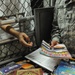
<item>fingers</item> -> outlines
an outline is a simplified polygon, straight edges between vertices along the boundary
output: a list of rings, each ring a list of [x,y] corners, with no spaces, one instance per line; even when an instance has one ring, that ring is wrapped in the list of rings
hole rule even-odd
[[[24,33],[22,33],[19,35],[19,37],[20,35],[19,40],[21,43],[22,44],[27,47],[32,47],[33,43],[31,41],[30,43],[30,38],[28,37],[29,36]]]
[[[24,33],[22,37],[28,42],[30,42],[30,39],[28,35]]]
[[[20,42],[25,46],[28,47],[32,47],[33,45],[33,43],[31,42],[26,42],[23,38]]]
[[[52,41],[51,44],[50,48],[51,47],[53,47],[59,43],[56,41]]]

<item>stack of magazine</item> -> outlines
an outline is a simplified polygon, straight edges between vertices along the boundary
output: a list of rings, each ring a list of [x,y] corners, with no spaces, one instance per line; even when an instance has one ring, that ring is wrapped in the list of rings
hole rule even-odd
[[[41,45],[41,49],[40,53],[46,56],[56,58],[65,59],[69,59],[73,57],[71,55],[64,44],[58,44],[56,45],[52,48],[50,48],[50,46],[47,42],[43,40]]]

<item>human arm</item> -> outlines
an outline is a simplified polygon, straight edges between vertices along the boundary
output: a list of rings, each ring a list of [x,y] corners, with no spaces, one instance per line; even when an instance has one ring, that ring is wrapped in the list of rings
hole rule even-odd
[[[16,31],[13,27],[10,26],[10,24],[6,25],[2,25],[0,28],[6,32],[18,38],[21,44],[28,47],[30,47],[34,44],[31,42],[30,43],[30,38],[27,36],[29,35],[27,35],[23,32]]]
[[[58,0],[57,0],[55,4],[54,13],[54,17],[52,25],[51,40],[51,47],[52,47],[60,42],[60,30],[58,24],[58,6],[57,8],[58,4]]]

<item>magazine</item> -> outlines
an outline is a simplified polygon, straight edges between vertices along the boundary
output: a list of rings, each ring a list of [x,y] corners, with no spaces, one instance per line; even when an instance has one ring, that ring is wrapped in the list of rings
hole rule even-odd
[[[44,55],[40,54],[41,48],[39,48],[34,51],[25,56],[26,59],[28,59],[33,62],[37,64],[51,72],[53,72],[56,66],[60,63],[61,59],[59,59],[48,57]]]
[[[71,55],[64,44],[58,44],[56,45],[52,48],[50,48],[50,45],[46,42],[43,40],[41,45],[41,49],[40,53],[46,56],[52,57],[55,58],[65,59],[69,59],[72,58]]]
[[[75,65],[69,64],[69,63],[65,61],[61,61],[60,63],[54,72],[54,75],[75,75]]]

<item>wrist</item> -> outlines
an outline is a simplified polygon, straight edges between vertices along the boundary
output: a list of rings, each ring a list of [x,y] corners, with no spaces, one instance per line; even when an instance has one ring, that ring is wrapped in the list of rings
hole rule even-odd
[[[8,33],[18,38],[19,38],[19,36],[20,32],[16,30],[12,27],[11,26],[7,26],[6,31]]]
[[[19,38],[19,36],[21,32],[15,30],[13,34],[15,37]]]
[[[51,40],[54,41],[60,42],[58,37],[55,37]]]

